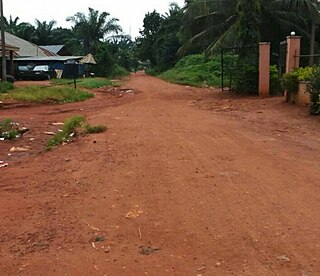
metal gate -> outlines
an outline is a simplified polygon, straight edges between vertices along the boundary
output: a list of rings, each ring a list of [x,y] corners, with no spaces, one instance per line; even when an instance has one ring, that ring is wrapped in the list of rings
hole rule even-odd
[[[233,91],[240,93],[250,94],[254,94],[258,93],[259,67],[259,49],[258,45],[256,46],[250,46],[227,48],[221,48],[221,86],[222,90],[226,90]]]
[[[283,77],[282,76],[286,71],[286,64],[287,46],[287,41],[283,41],[280,43],[279,50],[279,55],[278,66],[279,78]]]

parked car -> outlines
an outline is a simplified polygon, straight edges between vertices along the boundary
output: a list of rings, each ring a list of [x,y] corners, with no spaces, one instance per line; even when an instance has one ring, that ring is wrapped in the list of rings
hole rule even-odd
[[[47,65],[38,65],[34,67],[31,74],[32,79],[37,80],[44,80],[54,78],[56,78],[56,74],[55,70],[51,67]]]
[[[31,79],[33,68],[34,67],[26,66],[21,66],[21,65],[17,67],[16,79],[19,80],[26,80]]]

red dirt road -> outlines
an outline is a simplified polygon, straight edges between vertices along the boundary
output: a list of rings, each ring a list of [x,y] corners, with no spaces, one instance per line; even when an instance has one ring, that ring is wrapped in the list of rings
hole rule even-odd
[[[0,275],[237,275],[320,275],[320,175],[319,170],[320,154],[319,118],[309,117],[306,110],[284,104],[281,98],[264,99],[231,97],[211,89],[200,89],[174,85],[137,73],[124,86],[133,89],[138,93],[127,94],[108,93],[106,88],[96,91],[97,97],[82,103],[51,106],[8,106],[0,111],[0,117],[12,117],[31,129],[22,139],[14,142],[0,141],[0,159],[9,163],[8,167],[0,169]],[[43,151],[47,138],[42,132],[54,130],[50,123],[63,120],[73,114],[85,114],[91,123],[108,125],[108,132],[78,138],[75,142],[48,152]],[[32,150],[28,153],[7,155],[11,146],[31,145]]]

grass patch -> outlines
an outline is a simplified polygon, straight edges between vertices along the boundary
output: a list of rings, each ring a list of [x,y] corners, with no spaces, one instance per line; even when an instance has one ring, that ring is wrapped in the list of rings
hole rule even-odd
[[[84,116],[75,116],[70,118],[65,121],[61,132],[59,132],[48,141],[47,145],[47,149],[50,150],[52,147],[57,146],[63,143],[66,143],[72,141],[74,137],[82,134],[86,134],[99,133],[104,132],[107,128],[104,126],[96,125],[98,126],[93,126],[87,123],[86,124],[86,120]]]
[[[1,121],[0,122],[0,138],[2,138],[10,140],[15,138],[20,135],[19,134],[17,127],[17,125],[9,118],[7,118]]]
[[[112,81],[109,80],[104,78],[84,78],[80,79],[77,79],[77,86],[80,87],[88,89],[94,89],[106,86],[111,86],[113,85]],[[73,80],[63,79],[55,79],[51,81],[53,84],[62,85],[74,85],[74,81]]]
[[[186,85],[197,86],[203,86],[207,85],[212,86],[221,86],[221,68],[220,57],[213,57],[212,59],[206,60],[204,55],[191,55],[183,58],[176,64],[174,68],[167,71],[158,76],[162,79],[174,83]]]
[[[79,89],[75,89],[68,87],[48,87],[32,86],[27,87],[21,87],[14,90],[10,93],[0,95],[0,100],[10,99],[14,100],[30,102],[41,103],[53,103],[51,102],[60,103],[67,103],[83,101],[89,98],[95,97],[94,95],[88,92]]]
[[[12,83],[6,82],[0,82],[0,93],[6,93],[13,89],[14,89],[14,87]]]
[[[95,133],[100,133],[105,131],[106,129],[106,127],[104,126],[99,125],[93,126],[92,126],[88,124],[85,127],[86,133],[90,134]]]

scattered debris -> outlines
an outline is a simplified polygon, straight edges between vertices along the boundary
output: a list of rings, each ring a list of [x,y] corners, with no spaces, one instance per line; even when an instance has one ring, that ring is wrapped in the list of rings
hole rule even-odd
[[[12,147],[10,150],[10,152],[25,152],[30,150],[32,148],[28,147]]]
[[[54,132],[46,131],[42,133],[45,133],[43,134],[50,135],[56,135],[56,133]]]
[[[126,214],[126,218],[128,219],[132,218],[136,218],[140,216],[142,213],[143,215],[143,211],[139,209],[139,207],[137,204],[135,207],[136,209],[132,211],[130,211]]]
[[[149,255],[159,250],[161,249],[159,248],[155,248],[148,246],[149,247],[144,246],[140,246],[139,249],[139,253],[145,255]]]
[[[239,175],[239,173],[237,172],[221,172],[220,174],[221,176],[230,177]]]
[[[91,224],[87,224],[91,229],[96,231],[100,231],[100,229],[90,225]]]
[[[64,125],[64,123],[62,122],[53,122],[52,124],[53,126],[57,126]]]
[[[278,256],[277,259],[281,261],[286,261],[286,262],[290,261],[290,258],[285,255],[280,255],[282,256]]]
[[[140,239],[141,241],[142,237],[141,228],[139,227],[138,230]]]
[[[3,162],[5,161],[0,161],[0,168],[3,168],[8,166],[8,163]]]
[[[103,236],[95,236],[97,237],[93,237],[91,241],[94,242],[102,242],[106,240],[107,239]]]
[[[204,266],[201,267],[196,270],[198,271],[202,271],[206,269],[206,267]]]

